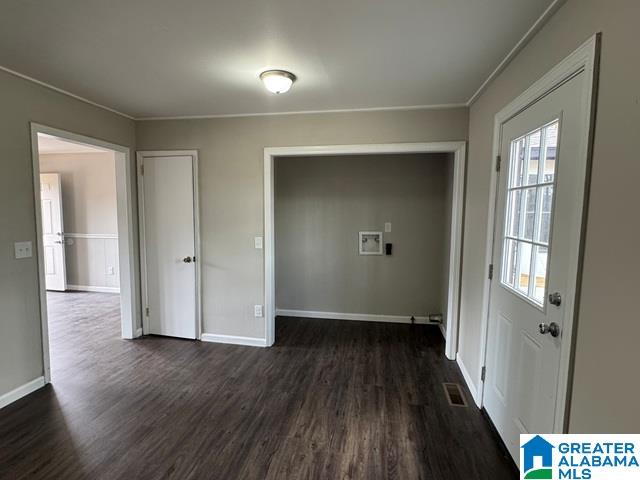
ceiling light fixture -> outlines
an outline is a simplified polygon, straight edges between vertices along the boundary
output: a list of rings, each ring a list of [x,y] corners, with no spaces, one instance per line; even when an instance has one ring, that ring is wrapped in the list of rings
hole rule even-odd
[[[296,77],[293,73],[282,70],[268,70],[261,73],[260,77],[266,89],[275,94],[285,93],[289,90],[296,79]]]

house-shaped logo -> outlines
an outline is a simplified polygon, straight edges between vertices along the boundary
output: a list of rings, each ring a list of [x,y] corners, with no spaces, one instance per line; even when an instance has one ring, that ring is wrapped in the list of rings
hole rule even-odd
[[[524,450],[521,468],[524,475],[523,479],[546,479],[551,480],[553,472],[553,452],[554,446],[539,435],[537,435],[520,447]],[[541,458],[542,464],[534,467],[535,464],[534,459],[537,457]]]

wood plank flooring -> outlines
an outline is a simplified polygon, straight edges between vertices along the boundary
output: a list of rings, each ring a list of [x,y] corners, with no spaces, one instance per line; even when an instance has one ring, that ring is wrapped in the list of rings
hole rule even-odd
[[[432,479],[437,480],[518,478],[480,411],[472,405],[467,408],[449,407],[441,382],[463,382],[456,365],[444,358],[442,336],[436,327],[310,319],[278,318],[276,345],[269,349],[205,343],[152,336],[128,342],[120,339],[118,296],[107,294],[79,293],[50,293],[49,298],[53,384],[0,411],[0,478],[17,479],[299,479]]]

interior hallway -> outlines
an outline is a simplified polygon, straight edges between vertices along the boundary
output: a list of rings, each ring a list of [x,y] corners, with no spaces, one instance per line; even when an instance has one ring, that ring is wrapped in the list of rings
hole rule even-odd
[[[498,480],[518,477],[478,408],[449,407],[441,382],[464,383],[455,364],[444,358],[442,336],[436,327],[310,319],[278,318],[276,346],[268,349],[205,343],[149,336],[133,341],[120,340],[118,295],[85,293],[49,293],[49,305],[53,384],[0,410],[0,478],[129,479],[134,478],[279,479],[422,479],[449,480],[474,478]]]

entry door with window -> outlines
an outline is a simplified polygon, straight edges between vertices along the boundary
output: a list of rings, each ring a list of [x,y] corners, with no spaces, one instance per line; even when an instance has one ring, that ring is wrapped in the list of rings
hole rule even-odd
[[[493,254],[494,275],[491,285],[484,406],[516,462],[519,458],[519,433],[552,433],[557,415],[563,415],[556,408],[560,358],[562,342],[572,341],[562,336],[565,308],[574,301],[576,277],[569,274],[571,258],[577,256],[582,220],[582,197],[585,185],[585,159],[581,154],[583,107],[581,101],[585,76],[582,72],[501,126],[501,167],[499,175]]]
[[[190,155],[168,155],[148,156],[144,154],[140,159],[141,218],[143,225],[143,272],[146,303],[145,312],[145,333],[193,339],[197,338],[197,273],[196,264],[200,259],[196,257],[195,157]]]
[[[60,175],[56,173],[40,174],[41,214],[42,218],[43,252],[46,290],[65,291],[67,286],[66,277],[65,250],[64,240],[62,199]]]

